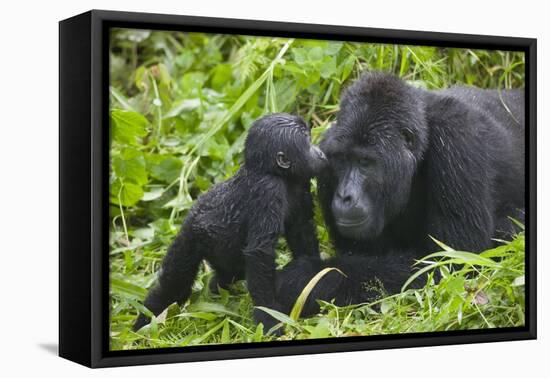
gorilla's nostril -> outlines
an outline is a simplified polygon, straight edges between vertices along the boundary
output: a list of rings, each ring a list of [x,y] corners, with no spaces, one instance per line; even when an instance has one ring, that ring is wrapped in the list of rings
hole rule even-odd
[[[340,207],[345,208],[349,208],[353,204],[354,200],[352,195],[348,193],[337,192],[336,195],[336,200]]]

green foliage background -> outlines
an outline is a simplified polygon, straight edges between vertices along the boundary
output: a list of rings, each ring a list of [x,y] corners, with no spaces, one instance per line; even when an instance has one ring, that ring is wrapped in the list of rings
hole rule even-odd
[[[486,88],[522,87],[524,83],[524,53],[513,52],[340,42],[141,30],[114,29],[110,37],[110,117],[111,121],[110,238],[111,350],[275,340],[274,336],[262,334],[262,329],[251,320],[252,305],[243,282],[238,282],[231,291],[213,295],[206,288],[212,271],[204,264],[194,286],[194,294],[186,306],[174,305],[137,333],[130,330],[138,311],[149,313],[141,304],[147,290],[153,283],[162,258],[194,200],[213,184],[229,178],[242,164],[242,151],[247,129],[255,119],[267,113],[284,111],[302,115],[313,127],[313,138],[316,143],[334,118],[342,89],[367,69],[392,72],[416,86],[438,90],[458,83]],[[437,285],[430,281],[423,290],[407,290],[372,304],[340,308],[325,302],[321,315],[310,319],[298,319],[275,313],[286,329],[279,340],[477,328],[518,326],[524,324],[524,238],[522,232],[513,241],[479,256],[456,251],[442,244],[443,254],[429,257],[424,263],[427,273],[439,268],[444,278]],[[318,210],[316,216],[322,253],[327,256],[334,253]],[[278,249],[278,265],[283,266],[290,259],[282,240]],[[459,270],[453,264],[465,264]]]

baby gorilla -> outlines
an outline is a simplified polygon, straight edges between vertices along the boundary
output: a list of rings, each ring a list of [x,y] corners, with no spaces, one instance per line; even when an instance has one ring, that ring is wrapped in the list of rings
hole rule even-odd
[[[318,242],[313,221],[313,204],[310,188],[310,179],[319,173],[326,163],[325,156],[318,147],[311,145],[309,128],[300,117],[287,114],[273,114],[255,121],[249,131],[245,144],[245,163],[232,178],[215,186],[199,198],[188,214],[178,235],[168,250],[159,273],[158,284],[150,290],[143,305],[157,315],[173,302],[184,303],[190,296],[191,288],[202,260],[206,260],[215,271],[215,276],[211,282],[211,288],[226,287],[235,280],[246,278],[249,291],[255,305],[278,309],[282,308],[275,298],[275,251],[279,236],[283,234],[294,256],[309,256],[314,259],[319,258]],[[254,309],[255,320],[264,324],[265,330],[269,330],[277,321],[261,310]],[[148,323],[148,319],[141,313],[134,325],[135,331]]]

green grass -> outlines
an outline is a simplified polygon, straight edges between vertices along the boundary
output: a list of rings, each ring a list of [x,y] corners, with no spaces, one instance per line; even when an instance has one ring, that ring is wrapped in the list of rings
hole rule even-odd
[[[141,304],[147,289],[153,284],[160,262],[194,200],[214,184],[230,177],[242,163],[242,149],[246,131],[253,120],[268,112],[283,111],[301,114],[313,127],[313,138],[316,143],[334,119],[342,89],[367,69],[383,70],[394,73],[416,86],[435,89],[461,84],[500,89],[524,86],[524,57],[522,53],[512,52],[314,41],[309,40],[221,36],[191,33],[114,30],[111,35],[111,148],[110,207],[111,350],[223,343],[236,343],[275,340],[274,336],[262,332],[251,320],[252,303],[243,282],[236,283],[231,291],[213,295],[207,289],[212,270],[204,263],[195,282],[191,300],[181,308],[174,305],[137,334],[130,329],[138,311],[149,312]],[[442,253],[428,258],[414,268],[429,275],[438,270],[443,278],[436,284],[431,280],[420,290],[405,289],[402,293],[368,304],[341,308],[323,302],[321,315],[308,319],[298,319],[299,304],[291,316],[273,313],[285,328],[280,340],[518,326],[524,324],[524,237],[522,232],[512,241],[478,256],[454,251],[441,243]],[[322,256],[335,254],[317,208],[316,216]],[[278,248],[277,265],[282,268],[291,258],[282,239]]]
[[[212,273],[204,269],[198,277],[195,287],[195,292],[189,303],[183,307],[173,304],[149,325],[136,333],[130,330],[136,312],[131,307],[139,307],[138,302],[143,299],[145,292],[141,287],[117,281],[112,294],[111,349],[151,348],[219,343],[239,343],[284,340],[440,331],[504,327],[516,327],[524,325],[525,296],[524,291],[524,234],[520,233],[510,242],[477,255],[455,251],[449,248],[438,254],[419,261],[418,266],[429,268],[429,280],[422,289],[406,290],[396,295],[384,297],[375,302],[345,307],[338,307],[330,303],[322,302],[320,315],[307,319],[301,319],[296,316],[300,310],[294,311],[290,316],[265,309],[280,321],[285,333],[281,336],[263,335],[262,326],[256,326],[250,317],[252,305],[243,282],[236,283],[230,292],[223,290],[217,295],[209,293],[207,283]],[[436,268],[442,277],[436,285],[432,277]],[[455,270],[457,264],[463,267]]]

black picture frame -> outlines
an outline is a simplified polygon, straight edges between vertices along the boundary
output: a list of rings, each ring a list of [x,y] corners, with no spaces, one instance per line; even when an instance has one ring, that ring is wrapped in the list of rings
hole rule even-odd
[[[531,339],[536,339],[536,62],[537,39],[335,26],[152,14],[93,10],[62,21],[59,25],[59,159],[60,184],[59,201],[59,352],[60,356],[90,367],[148,364],[333,352]],[[524,51],[526,61],[526,172],[526,249],[526,323],[524,327],[476,330],[293,341],[280,341],[269,343],[218,345],[129,351],[109,351],[108,328],[108,164],[109,160],[108,103],[108,32],[110,27],[120,27],[266,36],[289,36],[318,39]]]

